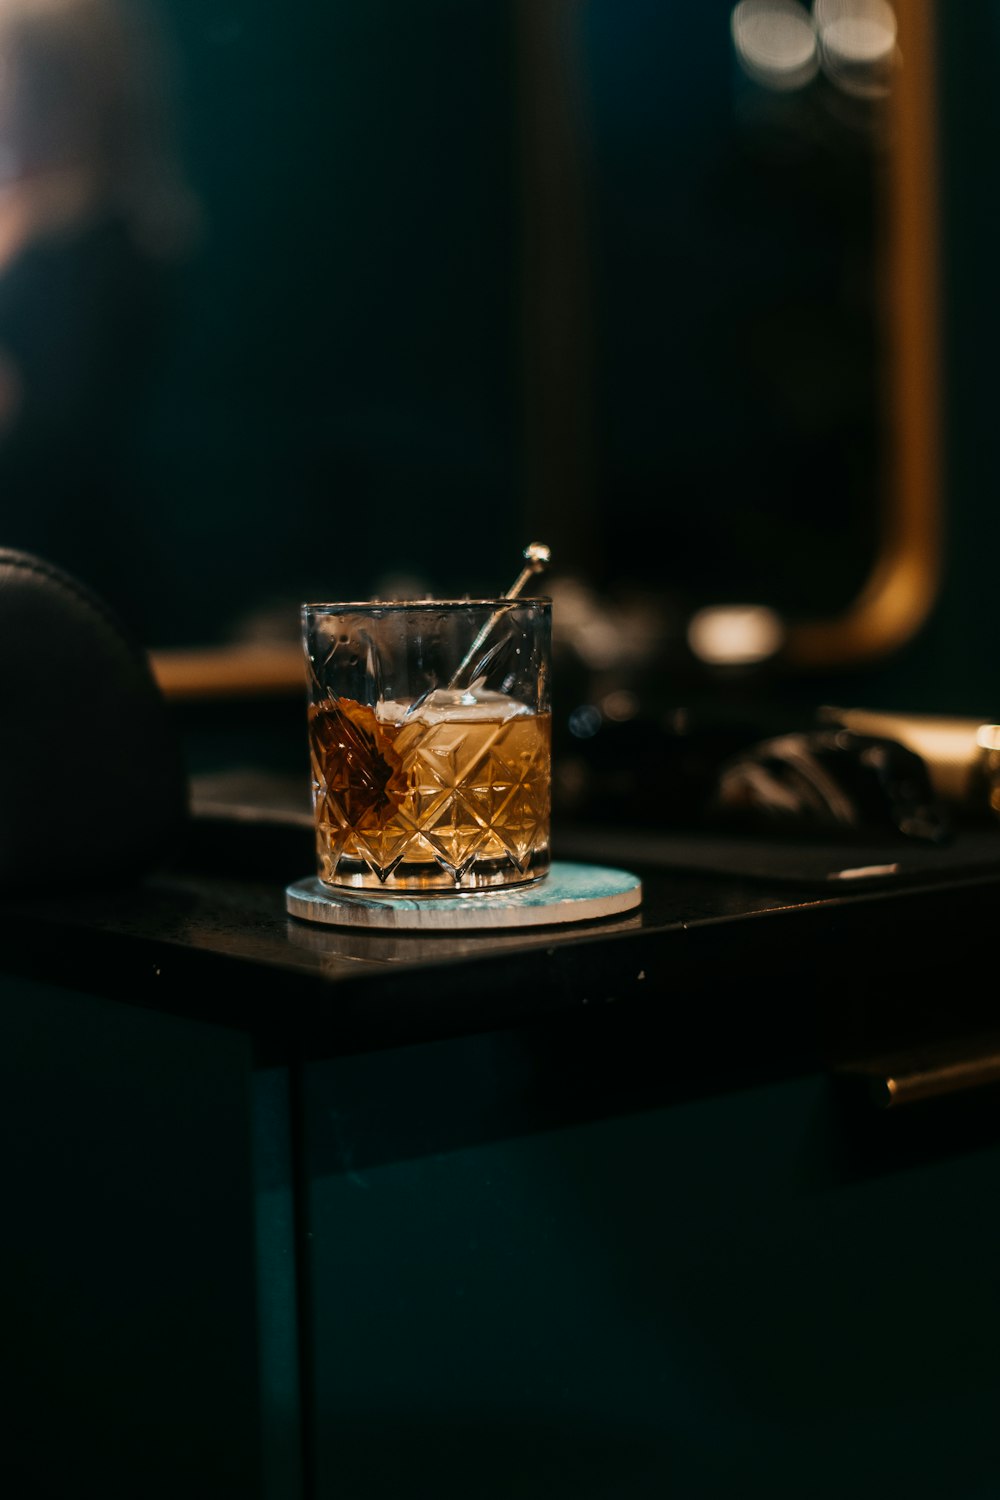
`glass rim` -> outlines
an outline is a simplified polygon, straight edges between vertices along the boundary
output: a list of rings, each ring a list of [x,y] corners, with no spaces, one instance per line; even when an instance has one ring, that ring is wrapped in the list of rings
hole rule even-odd
[[[300,606],[300,612],[348,613],[385,612],[451,610],[478,608],[498,609],[505,607],[552,605],[551,596],[526,595],[511,597],[452,599],[440,599],[328,602],[303,602]]]

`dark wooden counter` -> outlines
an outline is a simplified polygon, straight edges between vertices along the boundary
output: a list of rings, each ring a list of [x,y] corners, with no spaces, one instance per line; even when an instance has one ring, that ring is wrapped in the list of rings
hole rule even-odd
[[[639,911],[598,921],[502,932],[384,933],[323,926],[287,915],[284,888],[312,871],[312,834],[301,817],[251,816],[196,816],[182,860],[137,882],[88,890],[64,887],[0,904],[4,969],[245,1033],[261,1061],[316,1058],[545,1022],[587,1027],[612,1005],[625,1015],[618,1024],[665,1030],[687,1071],[733,1066],[748,1076],[770,1062],[822,1067],[862,1052],[971,1031],[992,1019],[988,994],[974,976],[989,959],[1000,885],[1000,827],[963,831],[949,849],[794,845],[596,828],[556,829],[557,856],[614,865],[641,875],[644,897]]]
[[[7,1220],[0,1273],[19,1292],[4,1323],[10,1493],[64,1500],[83,1474],[104,1500],[323,1500],[435,1495],[436,1500],[660,1500],[663,1494],[810,1496],[965,1493],[991,1477],[1000,1233],[994,1177],[1000,1163],[999,1052],[989,976],[1000,895],[1000,855],[992,828],[969,831],[949,851],[792,849],[625,830],[557,828],[557,857],[624,866],[643,877],[641,910],[606,922],[456,937],[325,928],[286,915],[285,886],[311,873],[311,832],[300,818],[199,813],[181,859],[137,882],[87,891],[64,887],[0,903],[0,1056]],[[883,1108],[888,1077],[930,1079],[931,1110]]]

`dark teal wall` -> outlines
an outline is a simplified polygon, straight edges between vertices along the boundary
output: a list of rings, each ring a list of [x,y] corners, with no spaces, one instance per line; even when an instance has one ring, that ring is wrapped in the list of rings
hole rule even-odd
[[[186,270],[183,309],[150,442],[159,520],[173,576],[186,578],[180,625],[195,638],[247,627],[240,615],[276,608],[289,629],[300,596],[366,595],[403,576],[439,592],[500,591],[515,575],[522,546],[543,527],[556,553],[600,589],[639,585],[695,605],[706,597],[764,598],[794,611],[827,612],[850,598],[871,563],[880,480],[876,404],[880,355],[872,298],[873,134],[866,116],[834,111],[822,82],[796,96],[768,95],[739,72],[729,35],[730,0],[683,8],[641,4],[541,5],[532,19],[510,0],[279,6],[162,0],[175,42],[182,154],[205,215],[202,241]]]
[[[937,5],[940,104],[942,388],[944,434],[945,586],[926,650],[927,676],[941,705],[969,706],[994,718],[1000,711],[1000,681],[993,622],[1000,540],[1000,514],[996,494],[1000,462],[1000,430],[996,417],[995,351],[1000,333],[1000,285],[996,276],[1000,249],[1000,222],[995,184],[1000,137],[1000,105],[996,85],[1000,53],[1000,7],[995,0],[976,0],[962,5]]]
[[[305,597],[367,594],[382,577],[406,573],[445,587],[460,573],[472,587],[503,588],[523,544],[515,513],[517,232],[510,6],[503,3],[319,5],[170,0],[163,6],[172,33],[181,151],[204,217],[201,240],[185,271],[183,310],[150,439],[155,454],[160,520],[178,572],[192,580],[178,625],[194,636],[226,631],[240,613]]]

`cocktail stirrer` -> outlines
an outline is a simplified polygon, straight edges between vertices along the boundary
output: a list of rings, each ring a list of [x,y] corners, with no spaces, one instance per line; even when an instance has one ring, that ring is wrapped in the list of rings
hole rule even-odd
[[[525,565],[511,586],[501,597],[512,602],[518,599],[529,580],[548,566],[551,560],[551,550],[545,543],[532,542],[524,550]],[[464,678],[470,667],[476,660],[498,621],[506,611],[502,606],[490,618],[481,629],[448,684],[449,690],[455,689]],[[482,674],[477,671],[472,679]],[[477,665],[485,666],[485,660]]]

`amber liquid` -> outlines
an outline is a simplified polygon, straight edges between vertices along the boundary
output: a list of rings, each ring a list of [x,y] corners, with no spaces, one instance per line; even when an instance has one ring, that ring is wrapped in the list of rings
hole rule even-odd
[[[520,708],[501,717],[487,717],[482,703],[427,720],[378,721],[373,710],[344,699],[326,701],[310,710],[310,744],[319,878],[327,884],[384,890],[451,891],[511,885],[538,878],[548,870],[551,778],[551,715]]]

